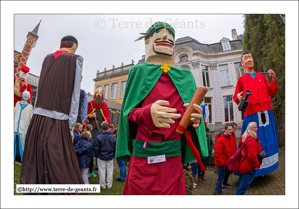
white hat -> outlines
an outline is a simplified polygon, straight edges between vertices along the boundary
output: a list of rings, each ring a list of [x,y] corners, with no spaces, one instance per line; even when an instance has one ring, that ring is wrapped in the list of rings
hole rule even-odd
[[[26,100],[30,99],[30,95],[29,90],[28,92],[27,90],[22,93],[22,98]]]

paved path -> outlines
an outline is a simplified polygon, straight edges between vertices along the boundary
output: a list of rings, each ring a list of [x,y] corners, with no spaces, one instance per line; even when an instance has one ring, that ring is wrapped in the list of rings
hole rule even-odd
[[[262,177],[256,177],[244,195],[285,195],[285,150],[279,148],[279,164],[278,168],[273,172]],[[197,177],[195,177],[195,182],[197,185],[193,190],[193,195],[211,195],[214,193],[216,181],[218,176],[215,166],[208,166],[205,176],[207,180],[201,182],[197,182]],[[232,185],[232,188],[226,188],[223,192],[229,195],[234,195],[236,194],[239,177],[231,174],[227,182]]]

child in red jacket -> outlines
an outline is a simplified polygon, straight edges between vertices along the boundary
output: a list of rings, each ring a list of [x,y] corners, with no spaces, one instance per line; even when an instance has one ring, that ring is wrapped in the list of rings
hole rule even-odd
[[[215,151],[215,165],[217,169],[218,177],[216,184],[214,195],[219,195],[223,194],[222,191],[222,186],[225,175],[228,168],[229,156],[230,158],[231,152],[230,137],[232,133],[232,124],[228,122],[225,126],[224,134],[223,134],[216,140]]]
[[[237,190],[236,195],[244,195],[246,191],[249,187],[253,180],[258,169],[261,165],[263,160],[259,161],[257,155],[262,149],[262,147],[259,141],[257,134],[257,124],[254,122],[250,122],[247,128],[247,129],[242,136],[242,142],[240,139],[240,142],[245,143],[245,145],[246,149],[242,149],[241,154],[241,158],[240,160],[241,162],[239,170],[240,176]]]

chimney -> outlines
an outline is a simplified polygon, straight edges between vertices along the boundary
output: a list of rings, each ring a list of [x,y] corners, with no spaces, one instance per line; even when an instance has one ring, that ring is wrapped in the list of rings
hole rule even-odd
[[[232,38],[233,40],[237,40],[238,38],[237,39],[238,36],[236,30],[237,29],[232,29]]]
[[[145,60],[145,55],[142,55],[142,60]]]

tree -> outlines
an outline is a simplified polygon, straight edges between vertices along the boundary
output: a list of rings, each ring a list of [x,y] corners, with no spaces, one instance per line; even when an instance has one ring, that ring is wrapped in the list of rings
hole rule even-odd
[[[244,15],[245,19],[244,24],[245,31],[243,37],[243,50],[249,50],[254,58],[255,65],[254,69],[258,72],[265,72],[270,69],[274,70],[277,78],[278,86],[278,90],[276,94],[272,99],[273,110],[276,118],[277,124],[277,129],[284,129],[285,125],[285,26],[284,22],[279,14],[248,14]]]

